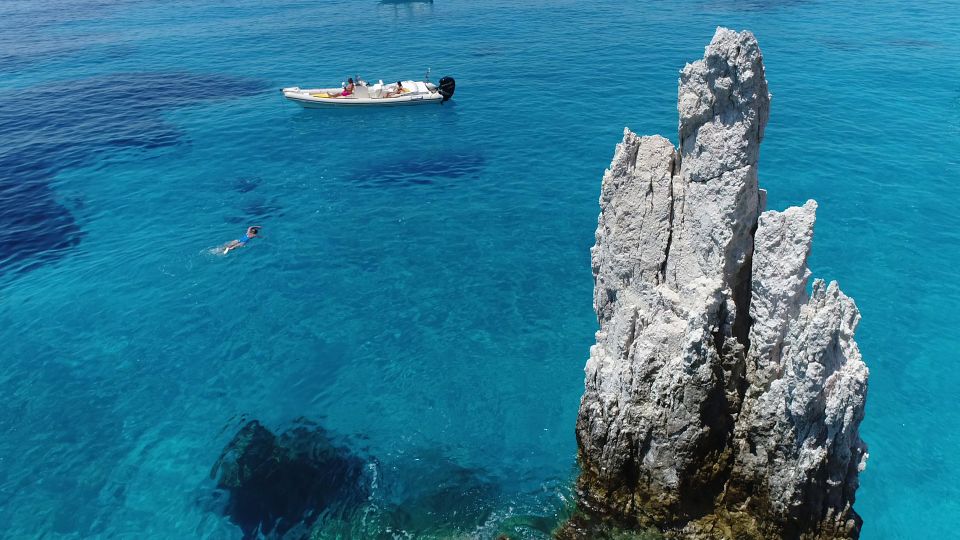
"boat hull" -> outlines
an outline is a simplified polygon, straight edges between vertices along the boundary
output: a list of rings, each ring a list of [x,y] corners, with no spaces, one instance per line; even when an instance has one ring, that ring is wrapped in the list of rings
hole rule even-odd
[[[306,91],[298,89],[281,89],[285,98],[305,108],[334,108],[339,107],[343,108],[356,107],[384,107],[438,104],[442,102],[443,98],[439,93],[407,95],[377,98],[353,96],[339,97],[322,97],[311,94],[328,92],[310,90]]]

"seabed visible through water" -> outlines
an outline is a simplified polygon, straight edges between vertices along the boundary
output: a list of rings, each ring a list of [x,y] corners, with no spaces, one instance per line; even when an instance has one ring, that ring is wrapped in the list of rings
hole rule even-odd
[[[699,57],[717,25],[754,31],[763,49],[773,101],[759,172],[773,208],[819,201],[812,274],[838,281],[864,314],[857,338],[872,375],[863,432],[871,455],[856,502],[865,539],[953,537],[960,512],[956,355],[960,215],[952,203],[960,196],[960,88],[952,74],[960,69],[960,12],[955,3],[711,1],[685,3],[444,1],[399,4],[370,1],[187,2],[12,0],[0,4],[0,464],[0,529],[10,538],[239,538],[242,530],[225,516],[211,471],[223,448],[254,418],[278,435],[302,425],[315,426],[362,466],[347,510],[320,518],[365,537],[544,538],[569,512],[575,465],[574,422],[594,330],[589,249],[594,240],[600,180],[626,125],[639,134],[675,134],[677,67]],[[427,69],[457,78],[455,100],[441,107],[309,112],[280,99],[278,87],[328,84],[359,73],[370,80],[418,77]],[[255,223],[264,226],[263,237],[224,258],[207,253]]]

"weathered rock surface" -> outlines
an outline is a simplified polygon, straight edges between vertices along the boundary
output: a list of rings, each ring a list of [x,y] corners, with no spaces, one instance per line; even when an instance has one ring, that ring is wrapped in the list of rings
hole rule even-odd
[[[577,423],[581,476],[578,484],[581,506],[587,513],[688,538],[857,538],[861,521],[851,507],[867,451],[857,432],[864,413],[867,373],[853,336],[860,315],[855,305],[836,285],[817,280],[808,298],[808,260],[817,203],[780,212],[763,211],[765,193],[758,188],[757,163],[770,103],[760,50],[752,33],[717,29],[703,59],[685,67],[679,79],[679,149],[660,136],[638,137],[627,129],[602,183],[600,216],[592,256],[595,281],[594,303],[600,326],[586,366],[586,386]]]

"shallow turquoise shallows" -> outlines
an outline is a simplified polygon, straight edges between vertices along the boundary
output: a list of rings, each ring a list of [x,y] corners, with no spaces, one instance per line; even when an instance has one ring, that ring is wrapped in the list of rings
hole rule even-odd
[[[224,446],[245,422],[255,418],[277,432],[308,421],[318,423],[370,469],[365,503],[328,516],[330,532],[359,538],[545,537],[568,510],[576,471],[574,427],[585,362],[595,329],[590,261],[601,176],[625,127],[676,138],[676,82],[683,63],[700,58],[717,25],[755,31],[763,51],[774,102],[761,156],[760,179],[776,209],[814,198],[820,203],[811,266],[815,276],[838,280],[864,314],[857,338],[872,375],[863,434],[871,453],[856,503],[867,539],[957,538],[960,519],[960,209],[960,3],[763,0],[683,2],[608,0],[264,1],[4,0],[0,10],[0,536],[12,538],[239,538],[242,532],[224,515],[209,472]],[[304,110],[280,97],[280,86],[328,86],[358,73],[368,79],[420,78],[427,68],[458,80],[454,101],[440,106],[361,110]],[[210,250],[243,234],[249,224],[263,225],[263,237],[224,257]]]

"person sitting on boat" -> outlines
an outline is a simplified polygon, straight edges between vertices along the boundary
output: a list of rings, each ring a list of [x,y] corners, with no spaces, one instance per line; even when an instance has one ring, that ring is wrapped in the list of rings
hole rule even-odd
[[[347,84],[341,92],[337,94],[331,94],[331,97],[344,97],[349,96],[354,93],[355,86],[353,78],[348,78]]]
[[[402,85],[401,81],[396,81],[396,89],[387,93],[386,97],[396,97],[401,95],[407,91]]]
[[[226,254],[230,251],[239,247],[243,247],[253,238],[257,237],[261,228],[260,226],[249,226],[244,236],[237,240],[234,240],[227,244],[222,254]]]

